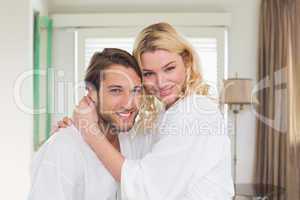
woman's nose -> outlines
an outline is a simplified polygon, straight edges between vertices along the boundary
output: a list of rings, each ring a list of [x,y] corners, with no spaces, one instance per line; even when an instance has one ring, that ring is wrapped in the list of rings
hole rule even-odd
[[[157,82],[158,88],[164,88],[162,87],[166,86],[167,81],[167,77],[163,74],[158,74],[157,78]]]

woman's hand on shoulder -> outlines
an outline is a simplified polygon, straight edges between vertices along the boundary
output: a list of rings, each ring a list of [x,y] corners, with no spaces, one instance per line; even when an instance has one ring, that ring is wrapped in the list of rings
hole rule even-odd
[[[52,128],[51,133],[53,134],[57,132],[60,128],[66,128],[72,125],[73,124],[73,120],[72,119],[68,117],[64,117],[62,120],[58,121],[56,125]]]

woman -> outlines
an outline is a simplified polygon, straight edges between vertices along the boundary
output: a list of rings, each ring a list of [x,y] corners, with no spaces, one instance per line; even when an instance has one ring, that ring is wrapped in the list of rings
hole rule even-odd
[[[153,132],[155,131],[152,148],[141,159],[131,159],[118,152],[105,137],[98,137],[90,131],[83,130],[85,139],[102,162],[115,179],[121,184],[121,199],[140,200],[157,200],[164,199],[181,200],[185,199],[194,200],[222,200],[231,199],[233,195],[233,185],[231,175],[231,166],[230,143],[228,136],[223,131],[223,121],[216,102],[207,97],[207,87],[203,84],[202,77],[198,70],[199,68],[196,54],[192,47],[180,36],[172,26],[166,23],[159,23],[148,26],[140,32],[136,40],[133,53],[143,72],[143,82],[147,96],[146,104],[139,115],[149,124],[154,123]],[[93,108],[93,102],[85,97],[85,102],[79,105],[79,109],[88,107]],[[75,114],[75,122],[85,119],[85,115]],[[164,105],[162,110],[158,110],[157,100]]]

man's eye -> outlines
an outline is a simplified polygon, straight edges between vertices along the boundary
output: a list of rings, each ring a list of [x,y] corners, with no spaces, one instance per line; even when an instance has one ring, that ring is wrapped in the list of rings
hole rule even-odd
[[[167,72],[169,72],[175,69],[175,66],[171,66],[169,67],[168,67],[164,70]]]
[[[154,72],[144,72],[143,75],[144,77],[148,77],[154,74],[152,73]]]
[[[122,90],[120,89],[111,89],[110,92],[114,94],[118,94],[122,92]]]

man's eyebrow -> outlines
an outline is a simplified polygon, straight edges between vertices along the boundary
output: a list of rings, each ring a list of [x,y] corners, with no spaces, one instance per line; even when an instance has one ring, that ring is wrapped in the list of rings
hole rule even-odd
[[[120,85],[109,85],[108,88],[122,88],[122,86]]]
[[[153,72],[152,71],[152,70],[147,69],[143,69],[143,71]]]

